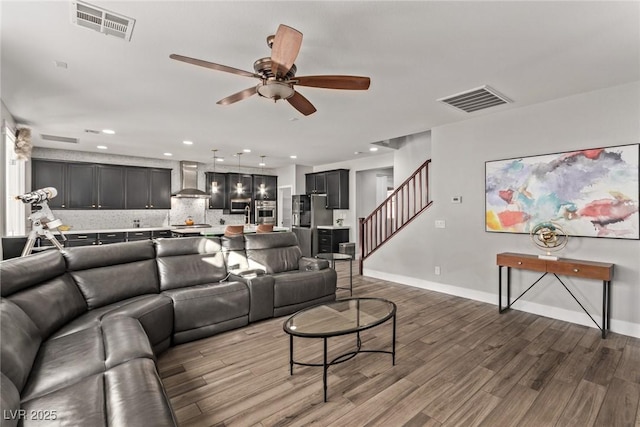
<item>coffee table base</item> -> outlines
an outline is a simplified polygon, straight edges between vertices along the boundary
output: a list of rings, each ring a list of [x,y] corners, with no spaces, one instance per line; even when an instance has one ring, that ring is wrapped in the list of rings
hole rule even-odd
[[[317,367],[323,367],[323,388],[324,402],[327,402],[327,373],[329,366],[345,362],[351,359],[360,353],[383,353],[392,355],[392,365],[395,366],[395,352],[396,330],[396,317],[394,313],[392,317],[393,322],[392,345],[392,351],[382,350],[374,350],[362,349],[362,342],[360,336],[360,331],[356,332],[356,350],[344,353],[336,357],[328,363],[327,358],[328,337],[323,337],[323,363],[307,363],[295,361],[293,355],[293,341],[294,336],[290,334],[290,375],[293,375],[293,369],[294,365]]]

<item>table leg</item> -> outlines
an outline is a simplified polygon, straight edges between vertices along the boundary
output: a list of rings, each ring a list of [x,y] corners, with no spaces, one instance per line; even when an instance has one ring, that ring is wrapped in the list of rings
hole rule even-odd
[[[324,344],[323,365],[323,384],[324,402],[327,402],[327,372],[328,368],[327,357],[327,338],[323,338]]]
[[[611,281],[607,281],[607,285],[606,283],[607,289],[607,331],[611,330],[610,329],[610,315],[611,311],[610,307],[611,303]]]
[[[392,365],[395,366],[395,360],[396,340],[396,314],[394,314],[393,317],[393,325],[392,344]]]
[[[290,375],[293,375],[293,364],[294,366],[293,357],[293,335],[290,335]]]
[[[499,313],[502,313],[502,266],[498,266],[498,270],[499,278],[498,282],[499,286],[498,303]]]
[[[350,264],[350,289],[349,287],[350,292],[350,296],[352,296],[352,285],[353,287],[352,280],[352,266],[353,258],[352,258],[349,260]]]

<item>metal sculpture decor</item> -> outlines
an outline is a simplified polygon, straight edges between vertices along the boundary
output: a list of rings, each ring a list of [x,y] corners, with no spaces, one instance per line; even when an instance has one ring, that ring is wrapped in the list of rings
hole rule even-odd
[[[588,149],[568,152],[485,162],[485,204],[486,232],[530,233],[534,226],[542,222],[551,221],[569,231],[572,236],[599,237],[626,239],[640,239],[639,200],[639,144]]]
[[[545,255],[538,255],[538,258],[550,260],[558,260],[557,256],[551,254],[551,252],[561,251],[567,244],[569,237],[559,225],[552,222],[552,221],[538,223],[532,228],[530,234],[533,244],[537,247],[545,251]]]

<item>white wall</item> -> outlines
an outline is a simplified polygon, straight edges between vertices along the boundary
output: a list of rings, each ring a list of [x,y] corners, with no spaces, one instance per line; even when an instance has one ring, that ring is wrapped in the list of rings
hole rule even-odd
[[[397,188],[420,166],[431,157],[431,130],[403,137],[403,142],[399,150],[394,153],[394,187]]]
[[[8,110],[3,102],[0,99],[0,125],[4,133],[4,125],[15,131],[16,124],[13,117]],[[0,137],[2,144],[0,148],[0,176],[2,177],[3,183],[6,176],[7,170],[7,159],[5,153],[5,136],[3,133]],[[0,208],[0,236],[6,236],[6,231],[5,226],[6,220],[5,215],[5,208]],[[3,203],[8,202],[8,196],[5,190],[5,184],[0,185],[0,199]]]
[[[365,261],[365,274],[490,302],[497,303],[497,279],[496,254],[505,251],[536,253],[527,235],[484,232],[484,161],[580,149],[640,142],[640,82],[591,92],[523,108],[510,110],[432,129],[432,153],[431,188],[434,205]],[[561,256],[579,259],[611,262],[616,264],[612,288],[611,329],[629,335],[640,336],[640,241],[573,237]],[[536,285],[516,308],[595,327],[552,275]],[[598,321],[601,310],[602,282],[568,278],[564,280]],[[518,286],[531,283],[538,277],[535,273],[513,271],[514,293],[518,291]],[[446,219],[446,229],[434,229],[434,219]],[[463,204],[451,204],[448,199],[456,194],[462,196]],[[441,266],[441,276],[434,275],[434,266]]]

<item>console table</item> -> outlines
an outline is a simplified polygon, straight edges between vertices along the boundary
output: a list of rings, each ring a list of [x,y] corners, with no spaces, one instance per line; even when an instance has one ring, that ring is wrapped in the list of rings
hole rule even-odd
[[[602,338],[605,338],[610,326],[610,295],[611,281],[613,276],[614,264],[610,263],[597,262],[562,258],[557,260],[545,260],[534,255],[515,253],[501,253],[496,256],[499,276],[499,312],[502,313],[508,309],[544,277],[548,274],[553,274],[583,310],[602,332]],[[591,315],[557,275],[563,275],[603,281],[602,306],[602,322],[600,326]],[[543,272],[541,276],[515,299],[511,302],[511,268],[534,271]],[[503,267],[507,270],[506,292],[507,304],[503,307],[502,303],[503,297],[502,287]]]

